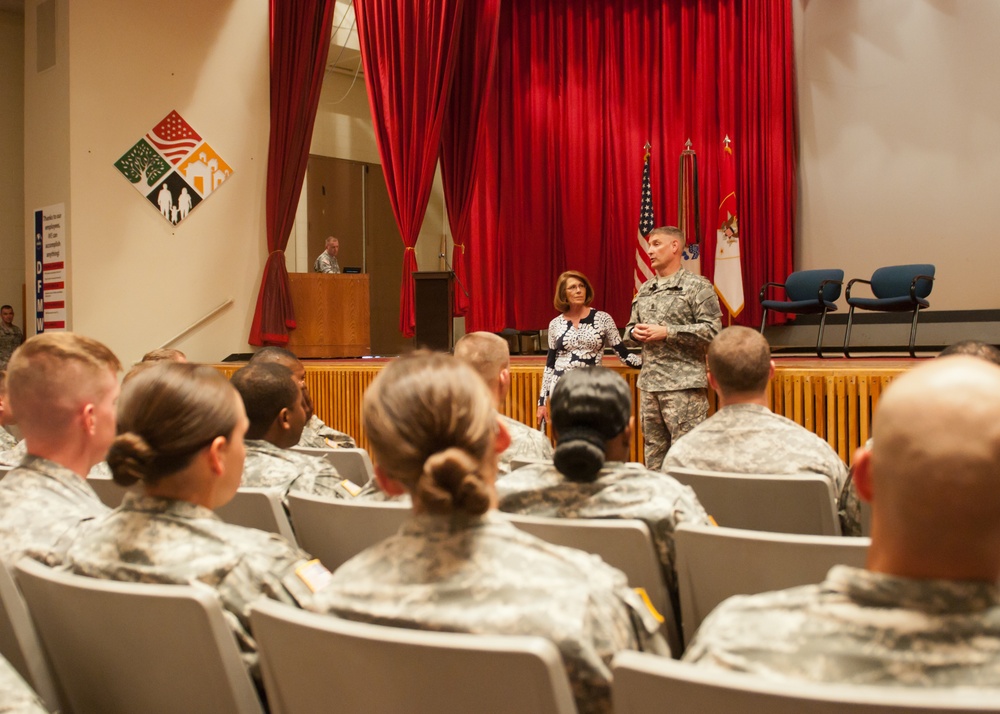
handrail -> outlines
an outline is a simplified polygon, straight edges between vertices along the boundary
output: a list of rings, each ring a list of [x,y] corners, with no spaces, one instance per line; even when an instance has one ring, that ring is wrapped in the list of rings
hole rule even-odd
[[[222,303],[162,344],[160,345],[159,349],[166,348],[180,339],[214,316],[225,308],[233,304],[234,300],[231,296]]]

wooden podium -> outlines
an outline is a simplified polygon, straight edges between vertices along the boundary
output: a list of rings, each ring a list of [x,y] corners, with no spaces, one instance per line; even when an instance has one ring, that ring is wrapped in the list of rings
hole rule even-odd
[[[300,357],[313,358],[355,357],[371,355],[370,323],[369,276],[365,274],[330,274],[292,273],[289,276],[291,297],[298,327],[290,332],[288,348]]]
[[[448,353],[453,347],[453,286],[454,273],[450,271],[423,271],[413,273],[415,284],[415,346]]]

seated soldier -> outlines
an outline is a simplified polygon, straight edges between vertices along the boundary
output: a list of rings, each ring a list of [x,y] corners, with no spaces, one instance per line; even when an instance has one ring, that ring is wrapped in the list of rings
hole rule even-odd
[[[499,511],[535,516],[569,518],[610,518],[639,519],[647,523],[655,543],[667,586],[678,615],[679,606],[674,554],[673,532],[680,522],[708,525],[708,517],[691,488],[662,473],[651,471],[637,463],[626,463],[634,425],[630,390],[624,378],[604,367],[587,367],[568,371],[557,382],[548,405],[556,441],[554,464],[528,465],[516,470],[497,484]]]
[[[494,397],[497,410],[501,409],[510,387],[510,359],[508,346],[505,340],[490,332],[474,332],[465,335],[455,344],[454,356],[466,362],[482,376]],[[498,417],[504,424],[511,438],[510,446],[500,454],[498,479],[502,479],[511,469],[511,461],[515,458],[530,460],[551,460],[553,455],[552,445],[544,434],[516,420],[502,414]]]
[[[767,388],[774,371],[767,340],[756,331],[742,326],[732,326],[721,331],[710,344],[707,358],[709,383],[718,395],[719,411],[674,443],[664,460],[663,471],[676,467],[751,474],[817,474],[827,477],[839,495],[848,474],[846,466],[829,444],[818,436],[787,418],[774,413],[767,407]]]
[[[16,422],[7,402],[6,379],[6,371],[0,371],[0,452],[5,452],[11,450],[17,445],[18,441],[11,432],[7,430],[7,427],[16,423]],[[0,464],[9,465],[16,465],[16,463],[8,464],[4,461],[0,459]]]
[[[63,332],[46,332],[28,339],[9,362],[7,381],[9,403],[23,432],[26,456],[0,483],[0,557],[12,560],[25,551],[50,563],[58,562],[73,534],[109,512],[84,478],[92,467],[103,459],[116,434],[115,404],[119,391],[117,372],[122,368],[116,356],[103,344],[84,336]]]
[[[171,348],[157,348],[146,353],[141,360],[142,363],[150,362],[169,361],[184,363],[188,361],[184,352]]]
[[[356,443],[351,436],[327,426],[313,411],[313,406],[305,380],[305,370],[300,360],[289,350],[274,346],[267,346],[256,352],[248,363],[276,363],[286,367],[291,371],[304,396],[307,416],[307,421],[297,446],[307,448],[356,448]]]
[[[872,531],[866,569],[835,566],[821,584],[728,599],[706,619],[683,659],[699,664],[755,673],[773,679],[921,687],[1000,687],[1000,461],[1000,368],[975,357],[953,356],[927,363],[894,380],[882,395],[874,418],[872,446],[859,448],[854,461],[854,482],[861,497],[872,505]]]
[[[246,456],[242,485],[248,487],[271,488],[280,490],[284,496],[291,490],[317,495],[338,498],[352,498],[361,488],[341,477],[333,466],[325,459],[291,450],[298,442],[307,419],[303,393],[299,388],[291,372],[285,367],[277,363],[257,362],[249,364],[235,373],[231,381],[243,400],[250,423],[246,443]]]

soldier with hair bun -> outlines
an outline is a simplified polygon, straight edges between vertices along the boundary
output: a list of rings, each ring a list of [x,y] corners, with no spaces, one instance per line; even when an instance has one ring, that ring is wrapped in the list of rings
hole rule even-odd
[[[309,608],[346,618],[401,627],[486,634],[534,635],[548,638],[560,648],[580,713],[610,712],[610,660],[617,651],[635,648],[667,653],[654,617],[627,585],[624,575],[592,555],[546,543],[517,529],[494,513],[497,456],[509,442],[485,383],[466,364],[444,354],[415,353],[392,362],[376,378],[364,396],[363,419],[376,464],[376,479],[388,493],[410,492],[414,515],[396,535],[356,556],[337,570],[328,586],[316,594]]]

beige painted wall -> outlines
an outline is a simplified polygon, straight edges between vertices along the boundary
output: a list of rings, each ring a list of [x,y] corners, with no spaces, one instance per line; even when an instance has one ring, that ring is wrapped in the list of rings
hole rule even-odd
[[[23,163],[24,151],[24,73],[23,69],[24,15],[0,10],[0,76],[0,179],[0,304],[11,304],[16,310],[16,324],[25,324],[22,308],[22,286],[24,282],[24,247],[22,238],[25,224],[24,209]]]
[[[60,2],[64,30],[60,42],[60,62],[51,78],[31,71],[34,62],[30,28],[26,64],[28,125],[34,129],[26,134],[25,202],[29,208],[63,199],[68,204],[72,328],[105,341],[127,363],[164,342],[231,297],[235,303],[176,345],[196,361],[220,360],[230,353],[248,351],[247,338],[266,251],[264,236],[264,196],[268,132],[267,5],[256,0],[233,0],[212,3],[182,0],[170,6],[170,18],[182,18],[184,22],[166,22],[159,4],[92,0],[85,5]],[[177,226],[170,225],[118,172],[112,164],[173,108],[177,110],[235,170],[230,179]],[[53,106],[41,106],[49,84],[64,76],[69,59],[68,96],[49,98]],[[68,174],[65,181],[54,181],[50,171]]]
[[[935,262],[938,276],[931,299],[932,309],[1000,309],[1000,282],[995,278],[1000,246],[992,231],[1000,190],[1000,93],[996,89],[1000,52],[995,33],[1000,25],[1000,3],[984,0],[917,1],[913,0],[795,0],[795,17],[800,133],[801,229],[798,239],[796,264],[799,268],[844,267],[848,277],[867,277],[880,265]]]

